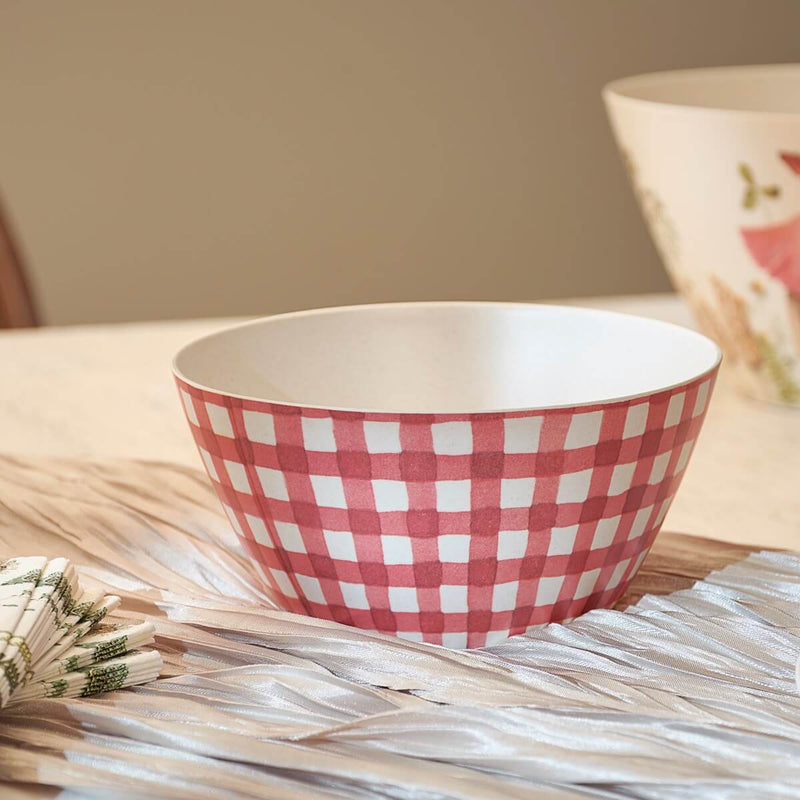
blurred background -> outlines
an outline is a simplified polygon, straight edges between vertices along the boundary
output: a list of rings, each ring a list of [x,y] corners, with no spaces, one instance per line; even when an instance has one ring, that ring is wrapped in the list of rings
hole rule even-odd
[[[0,0],[0,192],[46,324],[261,314],[314,306],[407,299],[536,299],[660,291],[670,288],[628,187],[599,98],[603,83],[624,75],[683,66],[800,61],[800,3],[795,0],[562,0],[140,0],[136,2]]]

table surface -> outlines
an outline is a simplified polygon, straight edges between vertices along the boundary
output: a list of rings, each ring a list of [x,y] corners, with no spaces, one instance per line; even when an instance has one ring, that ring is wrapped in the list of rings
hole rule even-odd
[[[94,458],[131,458],[174,462],[199,468],[200,462],[178,404],[170,372],[170,360],[179,347],[196,337],[224,327],[236,320],[204,319],[0,332],[0,355],[6,386],[0,397],[0,450],[13,454]],[[800,549],[800,411],[758,403],[737,394],[723,368],[699,441],[680,490],[664,524],[667,530],[757,546]],[[688,311],[674,294],[572,300],[563,302],[632,313],[691,326]]]

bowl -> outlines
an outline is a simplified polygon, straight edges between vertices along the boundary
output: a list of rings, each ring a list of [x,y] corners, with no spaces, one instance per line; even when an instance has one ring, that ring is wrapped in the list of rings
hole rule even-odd
[[[743,392],[758,399],[800,407],[800,64],[693,69],[637,76],[614,81],[603,92],[611,123],[638,202],[673,284],[692,309],[699,327],[721,345],[731,377]]]
[[[615,603],[639,568],[660,527],[682,477],[701,426],[721,358],[714,342],[689,329],[628,315],[567,307],[505,303],[439,302],[358,306],[289,313],[257,320],[196,340],[177,353],[174,371],[184,410],[207,472],[239,540],[278,601],[288,610],[450,648],[488,646],[541,623],[564,620]]]

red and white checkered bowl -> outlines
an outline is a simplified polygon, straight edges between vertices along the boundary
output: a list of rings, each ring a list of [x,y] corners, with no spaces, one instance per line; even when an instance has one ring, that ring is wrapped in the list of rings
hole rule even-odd
[[[409,303],[316,310],[260,319],[193,342],[176,355],[174,370],[188,421],[207,471],[240,541],[286,609],[412,639],[458,648],[491,645],[540,623],[563,620],[615,602],[640,566],[659,529],[684,472],[700,428],[721,357],[713,342],[687,329],[637,317],[567,307],[489,303]]]

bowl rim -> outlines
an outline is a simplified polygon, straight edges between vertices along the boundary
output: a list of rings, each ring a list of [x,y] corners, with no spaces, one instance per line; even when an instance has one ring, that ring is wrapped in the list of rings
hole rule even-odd
[[[691,328],[638,315],[588,307],[549,303],[486,301],[409,301],[399,302],[356,304],[299,310],[264,316],[238,323],[196,338],[182,346],[172,358],[172,371],[175,378],[185,384],[200,391],[249,402],[296,409],[381,415],[393,417],[464,417],[495,416],[499,414],[530,413],[587,408],[620,404],[670,391],[713,375],[719,368],[723,355],[719,345],[708,337]],[[714,351],[713,363],[707,368],[684,379],[637,393],[590,400],[585,402],[475,410],[419,411],[342,407],[276,400],[231,392],[200,383],[187,377],[178,366],[178,361],[187,350],[209,340],[235,331],[286,318],[301,318],[305,316],[334,314],[353,310],[383,308],[420,308],[455,307],[499,308],[503,309],[524,308],[545,308],[566,310],[588,316],[636,319],[661,328],[680,331],[683,336],[687,334],[712,347]]]
[[[800,61],[771,64],[729,65],[665,70],[636,74],[615,79],[605,84],[600,92],[606,105],[614,103],[637,105],[657,112],[740,117],[757,117],[763,119],[800,121],[800,111],[791,111],[744,109],[730,108],[723,106],[702,106],[686,103],[668,102],[632,96],[626,92],[643,85],[655,85],[678,79],[688,79],[738,73],[755,75],[771,72],[778,74],[797,73],[800,80]]]

